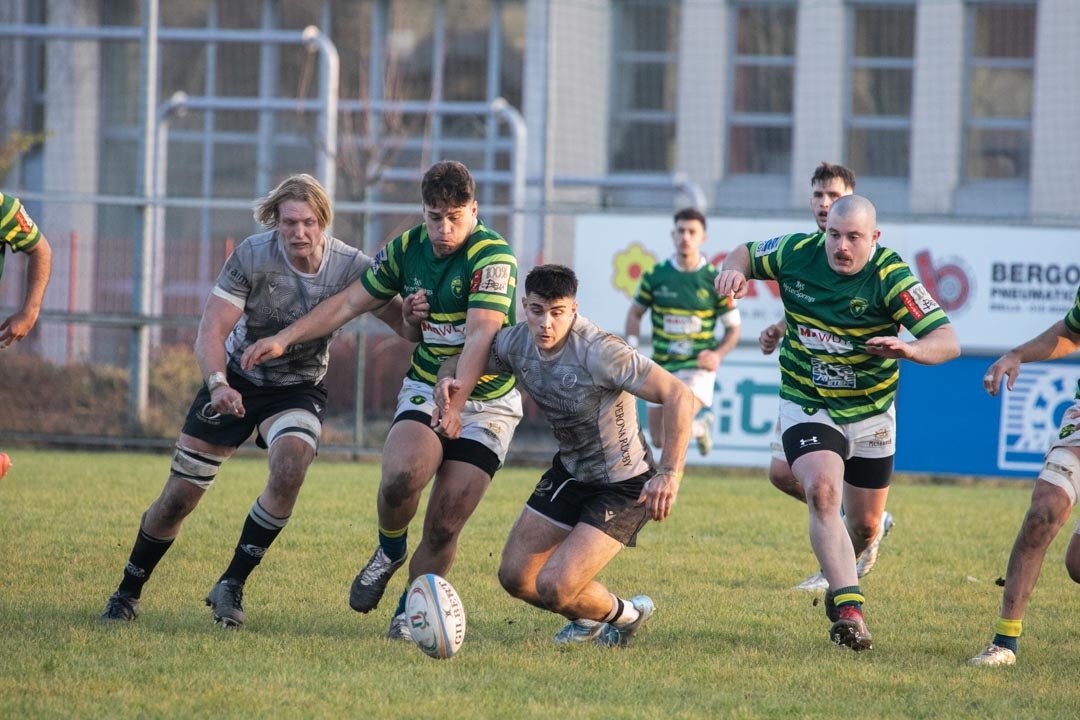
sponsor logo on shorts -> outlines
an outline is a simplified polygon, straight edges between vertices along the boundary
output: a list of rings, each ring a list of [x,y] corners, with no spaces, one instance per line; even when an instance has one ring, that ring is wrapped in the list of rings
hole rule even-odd
[[[488,422],[487,425],[486,430],[488,434],[493,436],[493,437],[497,436],[501,433],[502,429],[500,425],[494,422]]]
[[[808,438],[800,438],[799,443],[800,448],[813,447],[821,444],[817,436],[812,436]]]
[[[221,415],[212,408],[212,403],[208,402],[203,405],[196,413],[196,418],[200,421],[207,424],[217,426],[221,425]]]
[[[534,494],[538,497],[546,497],[551,492],[553,485],[552,480],[546,477],[542,477],[534,490]]]
[[[872,447],[887,447],[892,444],[891,431],[887,428],[882,428],[874,432],[874,437],[866,442],[867,446]]]
[[[424,403],[426,399],[424,396],[419,395],[415,395],[409,398],[409,402],[415,405],[420,405]]]
[[[604,523],[607,524],[616,516],[615,512],[609,509],[605,509],[604,516]]]
[[[1059,434],[1059,439],[1064,439],[1076,432],[1079,426],[1072,424],[1068,424],[1061,427]]]

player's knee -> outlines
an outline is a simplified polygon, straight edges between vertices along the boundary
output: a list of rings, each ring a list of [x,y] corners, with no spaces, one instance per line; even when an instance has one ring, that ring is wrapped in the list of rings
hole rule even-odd
[[[804,488],[807,502],[813,512],[819,515],[830,514],[839,510],[841,499],[841,492],[834,484],[826,481],[809,482]]]
[[[1074,535],[1066,555],[1066,567],[1070,578],[1076,583],[1080,583],[1080,544],[1075,539],[1079,536]]]
[[[873,540],[880,526],[880,516],[873,520],[869,520],[866,518],[856,518],[846,514],[845,519],[849,533],[853,541],[861,541],[861,544],[865,546]]]
[[[565,590],[559,576],[555,573],[541,571],[536,580],[536,589],[540,600],[547,609],[556,613],[564,613],[572,599]]]
[[[515,568],[507,566],[504,562],[500,567],[498,571],[498,577],[501,587],[511,596],[518,599],[523,598],[526,594],[526,589],[527,585],[525,579],[519,571]]]
[[[413,488],[412,474],[408,469],[390,470],[384,467],[384,474],[380,486],[379,493],[382,500],[389,508],[396,509],[417,501],[421,491]]]
[[[274,492],[281,494],[295,494],[303,483],[310,463],[309,459],[305,453],[288,451],[287,445],[292,444],[286,441],[278,443],[277,452],[273,452],[270,468],[268,487]]]

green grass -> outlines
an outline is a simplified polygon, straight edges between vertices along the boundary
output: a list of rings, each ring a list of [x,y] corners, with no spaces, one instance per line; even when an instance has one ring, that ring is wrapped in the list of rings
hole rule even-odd
[[[999,578],[1028,499],[1029,484],[935,485],[898,480],[888,501],[898,525],[883,545],[879,566],[863,583],[875,649],[859,655],[831,646],[822,607],[790,587],[816,568],[807,540],[805,508],[773,490],[761,472],[695,472],[688,476],[671,519],[643,530],[638,548],[624,551],[600,577],[624,597],[646,591],[657,602],[658,612],[629,649],[555,648],[549,640],[563,620],[510,599],[497,584],[496,571],[503,539],[539,473],[535,467],[503,470],[465,532],[451,580],[464,600],[469,626],[462,652],[451,661],[431,661],[414,646],[383,640],[400,577],[377,612],[361,617],[346,606],[349,582],[373,549],[378,465],[320,461],[312,469],[292,521],[246,588],[247,626],[234,634],[214,627],[201,599],[227,563],[246,511],[264,483],[264,460],[240,457],[227,465],[144,591],[141,617],[130,627],[100,628],[95,620],[116,584],[135,535],[139,514],[161,489],[169,459],[162,455],[68,453],[18,450],[13,471],[0,484],[0,718],[92,717],[506,718],[832,718],[1079,717],[1080,701],[1074,671],[1080,647],[1076,618],[1077,592],[1061,565],[1071,524],[1052,545],[1026,623],[1018,666],[993,670],[964,665],[988,641],[1000,602]]]

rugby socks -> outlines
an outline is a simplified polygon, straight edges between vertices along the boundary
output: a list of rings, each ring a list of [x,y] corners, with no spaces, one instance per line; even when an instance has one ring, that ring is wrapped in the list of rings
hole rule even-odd
[[[246,519],[232,560],[220,580],[233,579],[243,583],[259,563],[270,546],[288,522],[289,517],[279,518],[272,515],[263,508],[256,499]]]
[[[833,594],[833,601],[837,609],[850,606],[861,613],[865,598],[862,594],[858,585],[838,588]]]
[[[397,607],[394,613],[395,617],[404,613],[405,613],[408,590],[406,590],[400,595]]]
[[[628,627],[639,618],[640,614],[636,607],[628,601],[624,601],[613,594],[611,594],[613,605],[611,611],[600,621],[608,623],[618,628]]]
[[[140,529],[123,573],[123,578],[118,588],[118,592],[122,595],[133,598],[140,598],[142,587],[149,578],[155,567],[171,546],[176,538],[161,539],[152,537],[143,530],[140,523]]]
[[[1011,650],[1014,654],[1018,653],[1018,639],[1022,631],[1022,620],[1012,620],[1004,618],[999,618],[995,624],[995,634],[992,641],[993,644]]]
[[[380,526],[378,532],[379,545],[381,546],[384,552],[391,561],[396,561],[402,558],[406,554],[407,546],[407,538],[408,526],[398,530],[388,530]]]

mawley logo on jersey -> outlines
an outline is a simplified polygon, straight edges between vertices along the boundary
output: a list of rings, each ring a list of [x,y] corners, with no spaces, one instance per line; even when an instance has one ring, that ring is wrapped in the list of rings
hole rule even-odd
[[[798,324],[797,329],[800,342],[809,350],[823,351],[835,354],[848,353],[854,348],[851,342],[835,334],[819,328]]]

